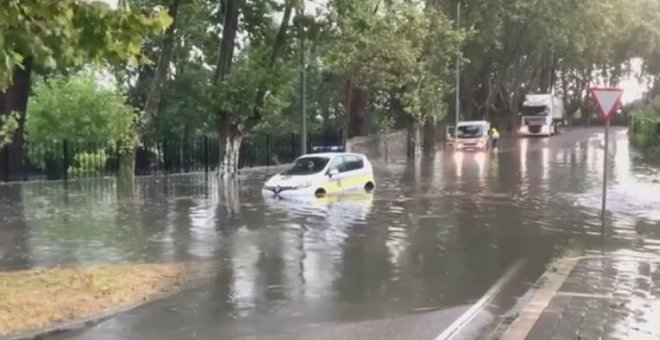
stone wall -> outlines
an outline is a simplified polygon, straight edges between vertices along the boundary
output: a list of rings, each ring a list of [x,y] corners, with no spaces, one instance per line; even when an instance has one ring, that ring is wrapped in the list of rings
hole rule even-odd
[[[382,135],[376,135],[352,138],[347,141],[346,146],[347,151],[365,154],[369,158],[387,160],[394,158],[406,157],[407,134],[405,130],[402,130]]]

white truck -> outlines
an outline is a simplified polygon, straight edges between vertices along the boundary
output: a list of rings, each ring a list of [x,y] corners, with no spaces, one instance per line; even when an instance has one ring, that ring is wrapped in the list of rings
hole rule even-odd
[[[526,94],[519,116],[521,117],[519,131],[519,135],[532,136],[551,136],[559,132],[559,126],[565,125],[565,112],[562,99],[551,94]]]

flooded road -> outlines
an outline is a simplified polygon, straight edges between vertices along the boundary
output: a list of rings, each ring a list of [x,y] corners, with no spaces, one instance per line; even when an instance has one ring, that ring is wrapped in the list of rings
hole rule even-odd
[[[113,180],[60,183],[33,183],[0,186],[0,269],[12,270],[43,266],[135,262],[212,261],[220,268],[203,282],[175,296],[149,304],[82,331],[57,337],[83,339],[330,339],[343,338],[432,339],[449,327],[489,290],[513,265],[522,264],[511,283],[471,323],[472,338],[511,306],[546,269],[548,262],[569,240],[580,239],[589,247],[601,245],[600,196],[603,151],[600,130],[582,129],[548,139],[505,140],[499,153],[454,154],[442,152],[413,164],[398,163],[374,164],[378,183],[376,193],[303,201],[277,200],[261,197],[260,186],[273,170],[248,171],[241,177],[240,184],[219,182],[213,176],[187,175],[140,179],[135,198],[118,195]],[[629,150],[624,130],[615,131],[608,220],[609,247],[622,247],[631,242],[652,248],[660,238],[658,173]]]

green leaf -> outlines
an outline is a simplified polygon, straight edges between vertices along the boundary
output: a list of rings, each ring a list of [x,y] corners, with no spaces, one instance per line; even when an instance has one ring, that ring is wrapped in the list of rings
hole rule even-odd
[[[52,56],[48,55],[43,62],[43,65],[47,68],[54,69],[57,67],[57,63],[55,59]]]
[[[173,22],[173,18],[169,15],[167,10],[162,10],[157,13],[157,20],[159,24],[159,28],[163,29],[169,27]]]

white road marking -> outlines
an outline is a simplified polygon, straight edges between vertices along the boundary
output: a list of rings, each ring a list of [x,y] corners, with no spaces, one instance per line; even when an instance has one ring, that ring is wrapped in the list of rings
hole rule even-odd
[[[507,271],[486,293],[486,294],[469,309],[464,313],[439,335],[434,340],[445,340],[450,339],[456,335],[493,299],[521,268],[525,261],[519,260],[510,267]]]

